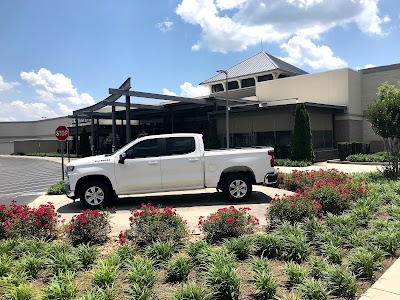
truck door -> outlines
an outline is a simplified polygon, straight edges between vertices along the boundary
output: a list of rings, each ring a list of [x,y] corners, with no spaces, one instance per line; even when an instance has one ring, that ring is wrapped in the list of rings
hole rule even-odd
[[[161,159],[162,186],[164,190],[175,189],[200,188],[204,187],[203,182],[203,177],[202,162],[200,150],[196,145],[194,137],[169,137],[165,139],[165,145]]]
[[[135,193],[149,191],[162,190],[160,156],[162,139],[146,139],[134,145],[128,150],[126,152],[126,158],[123,164],[116,164],[115,171],[116,180],[120,193],[123,194]]]

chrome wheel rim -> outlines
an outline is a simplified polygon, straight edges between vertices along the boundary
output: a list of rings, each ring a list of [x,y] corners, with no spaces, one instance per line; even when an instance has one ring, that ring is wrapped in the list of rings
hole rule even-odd
[[[87,203],[94,206],[97,205],[101,204],[104,200],[105,197],[104,192],[101,188],[96,186],[91,186],[93,187],[88,188],[85,193],[85,199]]]
[[[241,198],[247,194],[247,184],[242,180],[233,180],[229,186],[229,191],[231,195],[235,198]]]

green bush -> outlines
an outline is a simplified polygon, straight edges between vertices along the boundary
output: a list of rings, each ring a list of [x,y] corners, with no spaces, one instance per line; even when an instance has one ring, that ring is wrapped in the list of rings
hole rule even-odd
[[[108,235],[111,231],[110,218],[109,213],[105,212],[100,212],[97,210],[83,210],[80,215],[73,216],[71,220],[67,225],[66,231],[68,240],[74,245],[83,244],[102,244],[108,239]]]
[[[153,261],[149,259],[144,257],[136,256],[131,261],[127,263],[127,279],[130,285],[136,285],[134,284],[152,289],[153,286],[156,280],[156,273],[154,267]]]
[[[250,256],[250,254],[252,247],[252,240],[247,236],[241,236],[243,237],[236,238],[229,240],[225,241],[224,245],[226,246],[229,251],[233,254],[240,260],[244,260]]]
[[[282,247],[282,241],[280,237],[276,234],[274,233],[267,234],[263,233],[258,233],[254,235],[254,240],[255,252],[256,254],[262,257],[266,257],[271,258],[277,257],[280,255]]]
[[[350,267],[355,274],[357,278],[364,278],[371,279],[375,271],[379,269],[381,265],[380,257],[376,257],[375,253],[369,249],[363,247],[359,247],[350,251],[349,256]]]
[[[211,297],[207,292],[205,288],[195,283],[189,283],[184,285],[180,285],[173,295],[173,300],[211,300]]]
[[[342,142],[338,143],[338,153],[340,160],[344,161],[349,155],[358,154],[368,154],[370,150],[370,145],[369,143],[355,142]]]
[[[187,281],[190,270],[190,259],[186,256],[182,254],[178,254],[169,261],[166,268],[167,274],[167,280],[171,282],[185,282]]]
[[[314,156],[312,136],[309,115],[303,103],[296,105],[296,109],[294,123],[294,127],[291,140],[290,154],[289,159],[296,161],[307,161],[314,162],[315,156]]]
[[[357,285],[355,275],[348,271],[344,267],[340,266],[328,266],[325,272],[324,277],[327,282],[328,282],[330,290],[332,291],[332,294],[349,299],[353,299],[356,293],[357,289]]]
[[[347,162],[348,161],[355,162],[388,162],[389,160],[389,156],[387,152],[377,152],[379,153],[369,154],[353,154],[346,157]]]
[[[127,240],[138,246],[145,246],[155,241],[168,241],[172,240],[176,243],[180,243],[184,237],[186,237],[188,233],[188,229],[185,221],[177,214],[175,209],[171,207],[162,208],[153,206],[150,204],[142,204],[139,210],[135,209],[131,210],[132,215],[130,218],[130,229],[124,232],[121,232],[119,238],[121,244],[124,244]]]
[[[146,247],[146,255],[157,263],[161,264],[168,260],[168,259],[172,257],[172,256],[175,251],[175,246],[173,241],[171,240],[167,240],[169,241],[156,241]]]
[[[61,153],[55,152],[48,152],[46,153],[27,153],[26,156],[30,156],[45,157],[61,157],[62,155]],[[77,157],[76,154],[71,154],[70,152],[69,156],[75,158]],[[67,157],[68,154],[66,153],[64,153],[64,157]]]
[[[291,287],[292,286],[299,284],[306,278],[307,278],[308,273],[307,269],[303,266],[294,262],[290,262],[285,264],[284,269],[285,274],[288,276],[288,283]]]
[[[302,284],[298,285],[298,289],[304,300],[327,300],[328,298],[329,293],[324,283],[318,280],[306,278]]]
[[[228,208],[224,208],[218,209],[218,211],[209,215],[205,220],[203,216],[200,217],[199,222],[199,226],[201,230],[205,235],[205,240],[212,243],[221,241],[226,238],[239,237],[245,234],[249,234],[253,232],[256,225],[258,225],[258,219],[255,217],[247,213],[251,208],[242,208],[236,209],[233,205]]]
[[[312,165],[312,162],[306,161],[295,161],[288,159],[275,159],[275,166],[279,166],[294,167],[306,167]]]
[[[43,300],[65,300],[74,299],[78,291],[78,288],[75,282],[75,273],[70,271],[61,272],[54,277],[44,291]]]
[[[314,187],[310,190],[311,199],[317,200],[321,205],[321,209],[324,213],[341,214],[344,210],[349,209],[351,204],[348,198],[349,191],[342,186],[335,184],[335,182],[329,183],[331,182],[321,182],[321,184]]]
[[[280,258],[287,261],[292,261],[301,262],[307,259],[311,251],[311,246],[307,239],[306,234],[298,227],[287,224],[283,224],[276,232],[280,238],[282,243],[281,248]]]
[[[46,194],[49,195],[60,195],[65,194],[65,186],[64,181],[60,181],[50,186],[47,190]]]

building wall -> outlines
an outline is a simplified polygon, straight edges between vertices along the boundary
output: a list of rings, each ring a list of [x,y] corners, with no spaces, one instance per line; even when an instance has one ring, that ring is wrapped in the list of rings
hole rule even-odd
[[[0,142],[5,141],[11,141],[25,139],[52,139],[56,140],[55,135],[55,130],[58,126],[62,125],[67,127],[71,126],[72,119],[65,117],[60,118],[46,119],[36,121],[4,122],[0,122]]]
[[[386,81],[390,84],[397,85],[397,82],[400,81],[400,64],[379,67],[367,69],[362,70],[361,83],[361,108],[365,116],[369,104],[373,103],[376,96],[377,90],[380,85]],[[383,149],[382,138],[376,135],[373,131],[369,122],[364,118],[362,123],[363,131],[363,140],[367,142],[371,142],[371,151],[378,151]]]
[[[309,74],[262,82],[256,84],[256,95],[260,101],[270,101],[274,104],[278,105],[296,101],[296,99],[300,102],[311,102],[323,104],[338,105],[348,105],[349,109],[348,113],[353,114],[361,114],[361,108],[356,106],[361,102],[356,98],[360,95],[360,91],[356,83],[360,81],[359,77],[361,73],[350,69],[341,69],[313,74]],[[357,102],[349,106],[349,104],[349,100]],[[293,100],[281,101],[281,99],[291,99]]]

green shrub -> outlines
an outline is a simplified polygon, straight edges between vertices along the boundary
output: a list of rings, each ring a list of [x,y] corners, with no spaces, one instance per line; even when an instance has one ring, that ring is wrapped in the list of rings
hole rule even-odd
[[[122,262],[128,262],[132,260],[137,254],[137,251],[133,244],[132,244],[129,242],[126,243],[118,247],[116,252]]]
[[[255,234],[254,239],[255,253],[260,256],[270,258],[277,257],[280,255],[282,247],[282,241],[280,237],[276,234],[275,234],[256,233],[258,234]]]
[[[101,288],[97,286],[87,291],[86,291],[85,295],[77,299],[80,300],[113,300],[115,297],[116,291],[114,287],[113,286],[102,288]]]
[[[15,286],[11,285],[5,286],[4,291],[4,295],[7,300],[29,300],[33,298],[33,284],[25,282]]]
[[[318,280],[306,278],[303,282],[303,283],[298,285],[297,287],[304,300],[327,300],[328,298],[329,293],[324,283]]]
[[[78,289],[76,284],[74,280],[75,273],[70,271],[61,272],[52,279],[49,284],[44,290],[43,300],[64,300],[75,299]]]
[[[388,162],[389,160],[389,156],[387,152],[377,152],[379,153],[371,154],[355,154],[347,156],[346,160],[352,162]]]
[[[48,188],[46,194],[49,195],[60,195],[65,194],[65,185],[64,181],[60,181],[54,184],[49,187]]]
[[[111,261],[107,260],[100,260],[95,267],[92,272],[92,280],[95,285],[101,287],[111,286],[114,282],[117,276],[119,265],[114,265]]]
[[[291,286],[299,284],[308,276],[308,272],[306,268],[303,266],[294,262],[288,262],[290,263],[286,263],[284,267],[284,271],[288,277],[288,284]]]
[[[295,161],[288,159],[275,159],[275,166],[279,166],[294,167],[306,167],[312,165],[312,162],[308,161]]]
[[[305,194],[296,194],[291,196],[283,196],[282,200],[278,195],[274,197],[268,210],[267,216],[270,220],[273,225],[278,224],[287,221],[293,224],[313,217],[317,215],[320,209],[320,205],[318,202],[311,199]]]
[[[162,208],[153,206],[150,204],[142,204],[140,210],[133,209],[130,219],[130,230],[120,233],[120,243],[124,244],[127,240],[138,246],[145,246],[155,241],[166,241],[171,240],[177,243],[181,242],[183,238],[187,236],[188,230],[186,223],[176,212],[176,210],[171,207]]]
[[[67,230],[66,228],[67,236],[68,240],[74,245],[82,244],[102,244],[107,241],[108,235],[111,231],[110,218],[109,213],[105,212],[100,212],[97,210],[88,210],[83,211],[78,215],[72,217],[71,221],[67,225]]]
[[[97,247],[89,245],[84,244],[80,244],[76,249],[76,252],[77,256],[83,267],[87,268],[88,267],[94,262],[97,257],[98,250]]]
[[[308,263],[310,266],[311,276],[312,276],[317,279],[323,278],[324,274],[323,273],[324,271],[328,266],[329,265],[325,258],[312,256],[308,259]]]
[[[315,158],[313,149],[313,145],[309,114],[304,104],[301,103],[296,105],[296,109],[294,121],[294,127],[291,139],[290,152],[289,159],[296,161],[309,161],[313,162]]]
[[[127,263],[127,280],[131,286],[137,285],[149,288],[150,289],[152,288],[156,280],[156,273],[154,267],[153,261],[145,257],[135,256],[131,261]]]
[[[372,250],[363,247],[359,247],[351,250],[348,257],[349,258],[350,266],[352,270],[358,278],[366,278],[371,279],[375,271],[381,266],[380,257],[376,257],[376,256]]]
[[[172,256],[175,251],[175,246],[173,242],[174,241],[169,240],[167,241],[156,241],[146,247],[146,255],[157,263],[161,264],[168,260],[168,259],[172,257]]]
[[[331,242],[329,243],[327,243],[322,246],[322,252],[329,262],[337,264],[341,264],[344,254],[342,249]]]
[[[348,299],[353,299],[356,293],[357,289],[357,284],[355,276],[350,272],[341,266],[329,266],[326,270],[324,275],[325,279],[328,283],[330,289],[334,295]]]
[[[394,256],[396,252],[400,247],[400,231],[396,228],[392,226],[391,227],[378,231],[373,231],[371,234],[371,239],[372,243],[390,255]]]
[[[311,246],[308,242],[306,236],[303,232],[296,233],[290,232],[291,233],[286,233],[280,229],[278,231],[280,235],[282,242],[282,246],[280,256],[283,260],[291,261],[291,260],[299,262],[303,261],[308,258],[311,251]]]
[[[200,217],[199,222],[199,226],[201,230],[205,235],[205,240],[212,243],[216,242],[221,241],[226,238],[232,238],[239,237],[245,234],[249,234],[253,232],[256,225],[258,225],[258,219],[252,216],[247,213],[251,208],[242,208],[236,209],[233,205],[228,208],[224,208],[218,209],[218,211],[209,215],[205,220],[203,216]]]
[[[322,221],[316,217],[313,217],[306,219],[301,223],[301,227],[303,231],[306,235],[309,241],[314,245],[317,241],[316,236],[320,233],[324,231],[324,227],[322,225]]]
[[[180,254],[178,254],[169,261],[166,268],[168,281],[173,282],[180,282],[187,281],[190,270],[190,262],[189,258],[184,255]]]
[[[130,286],[130,288],[129,293],[132,300],[148,300],[153,299],[154,291],[150,288],[149,287],[140,285],[140,284],[135,283]]]
[[[49,157],[61,157],[62,155],[61,153],[55,152],[47,152],[43,153],[28,153],[23,155],[30,156]],[[74,154],[70,153],[70,157],[76,158],[77,157],[76,154]],[[66,155],[68,154],[64,153],[64,157],[68,156]]]
[[[32,278],[36,278],[37,275],[39,271],[44,265],[44,263],[42,259],[31,254],[27,254],[23,256],[22,256],[17,265],[17,270],[22,273],[26,274],[28,277]]]
[[[203,240],[198,240],[194,241],[190,241],[185,245],[185,249],[186,253],[190,256],[192,263],[196,265],[199,264],[200,260],[199,258],[202,251],[207,250],[210,248],[210,244]]]
[[[253,279],[256,290],[255,294],[258,300],[259,299],[270,299],[275,297],[277,288],[279,287],[280,283],[276,280],[271,272],[263,270],[254,270],[253,273]]]
[[[211,300],[210,296],[207,292],[205,288],[195,283],[187,283],[189,284],[180,285],[173,295],[173,300]]]
[[[75,254],[72,247],[66,244],[62,243],[54,243],[49,246],[47,253],[46,262],[47,268],[51,270],[55,274],[68,271],[74,272],[80,267],[79,262],[79,258]]]
[[[272,270],[271,266],[270,266],[267,258],[263,257],[259,258],[260,257],[252,257],[250,260],[250,264],[252,268],[253,271],[265,271],[272,272]]]
[[[236,256],[239,260],[244,260],[250,256],[250,254],[252,246],[252,240],[247,236],[243,236],[241,237],[229,240],[226,240],[224,244],[230,252]]]
[[[13,263],[12,265],[12,261],[8,254],[4,253],[1,255],[0,256],[0,277],[2,277],[8,274],[11,270]]]
[[[239,294],[240,281],[235,268],[235,260],[225,247],[221,247],[212,250],[203,256],[204,262],[202,267],[204,271],[204,278],[208,287],[212,292],[212,299],[225,299],[238,300]]]

